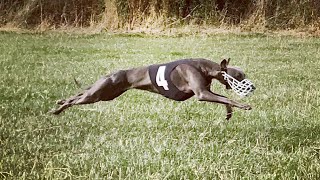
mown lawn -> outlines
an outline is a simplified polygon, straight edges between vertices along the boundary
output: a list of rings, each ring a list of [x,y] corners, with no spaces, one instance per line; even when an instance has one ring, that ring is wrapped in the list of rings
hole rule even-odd
[[[245,35],[226,34],[208,36],[204,35],[171,37],[136,35],[72,35],[59,33],[27,34],[0,32],[0,178],[59,179],[210,179],[320,179],[320,117],[319,113],[320,89],[320,39],[283,36],[267,36],[259,34]],[[226,91],[216,81],[211,88],[216,92],[250,105],[254,108],[250,111],[235,109],[234,116],[229,122],[225,121],[225,107],[218,104],[199,102],[194,98],[184,102],[175,102],[155,94],[136,90],[130,91],[113,101],[73,107],[57,117],[46,113],[56,106],[54,101],[74,94],[80,91],[72,79],[77,78],[84,86],[92,83],[102,75],[121,69],[169,61],[188,57],[201,57],[219,61],[224,57],[231,57],[231,64],[242,67],[257,87],[254,95],[248,98],[240,99],[230,91]]]

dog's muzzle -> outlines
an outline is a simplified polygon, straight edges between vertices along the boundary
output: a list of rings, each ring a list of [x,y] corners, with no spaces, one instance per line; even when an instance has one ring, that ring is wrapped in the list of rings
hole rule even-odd
[[[230,86],[233,91],[237,94],[242,97],[246,96],[253,92],[255,89],[255,87],[251,81],[247,79],[243,79],[243,80],[239,82],[239,81],[231,76],[225,72],[222,73],[222,74],[224,78]]]

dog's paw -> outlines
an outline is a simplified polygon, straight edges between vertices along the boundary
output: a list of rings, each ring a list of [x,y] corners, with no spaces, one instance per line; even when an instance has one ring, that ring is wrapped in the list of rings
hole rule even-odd
[[[244,105],[240,108],[246,110],[251,110],[252,109],[250,105]]]
[[[56,109],[53,109],[47,112],[50,114],[52,114],[56,115],[60,114],[61,111],[60,111]]]
[[[226,120],[228,120],[232,117],[232,113],[227,113]]]
[[[56,100],[56,104],[61,105],[65,103],[67,101],[64,99],[62,99],[57,101]]]

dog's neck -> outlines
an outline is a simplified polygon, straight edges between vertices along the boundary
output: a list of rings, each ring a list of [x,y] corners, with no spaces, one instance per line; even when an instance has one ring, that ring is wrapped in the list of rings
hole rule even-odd
[[[205,60],[200,60],[197,65],[198,67],[202,72],[205,77],[206,81],[207,81],[208,85],[212,83],[212,79],[216,79],[219,82],[227,87],[227,83],[224,79],[222,75],[221,68],[220,64],[214,62],[209,60],[207,60],[203,59]]]
[[[210,77],[211,79],[215,78],[216,79],[218,78],[220,71],[221,73],[221,68],[219,64],[208,60],[202,60],[201,62],[200,60],[199,66],[202,72],[206,77]]]

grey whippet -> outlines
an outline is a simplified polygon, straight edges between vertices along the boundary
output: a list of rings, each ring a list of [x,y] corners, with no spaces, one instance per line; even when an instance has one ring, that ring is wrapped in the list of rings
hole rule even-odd
[[[142,67],[134,68],[126,70],[121,70],[101,78],[92,85],[82,92],[67,99],[63,99],[56,102],[60,105],[57,109],[50,111],[54,114],[57,114],[74,105],[88,104],[100,101],[107,101],[112,100],[130,89],[140,89],[160,94],[168,98],[178,101],[183,101],[195,95],[198,100],[224,104],[226,106],[227,114],[226,119],[230,119],[232,115],[232,107],[235,107],[246,110],[250,110],[252,108],[248,105],[239,103],[224,96],[212,92],[210,89],[212,79],[216,79],[226,87],[226,89],[232,89],[239,94],[238,92],[243,93],[240,95],[246,95],[254,91],[255,87],[249,80],[245,79],[245,74],[241,69],[234,67],[228,65],[230,60],[223,59],[220,64],[204,59],[197,58],[199,59],[186,59],[174,61],[166,64],[160,64]],[[250,83],[244,84],[245,81]]]

